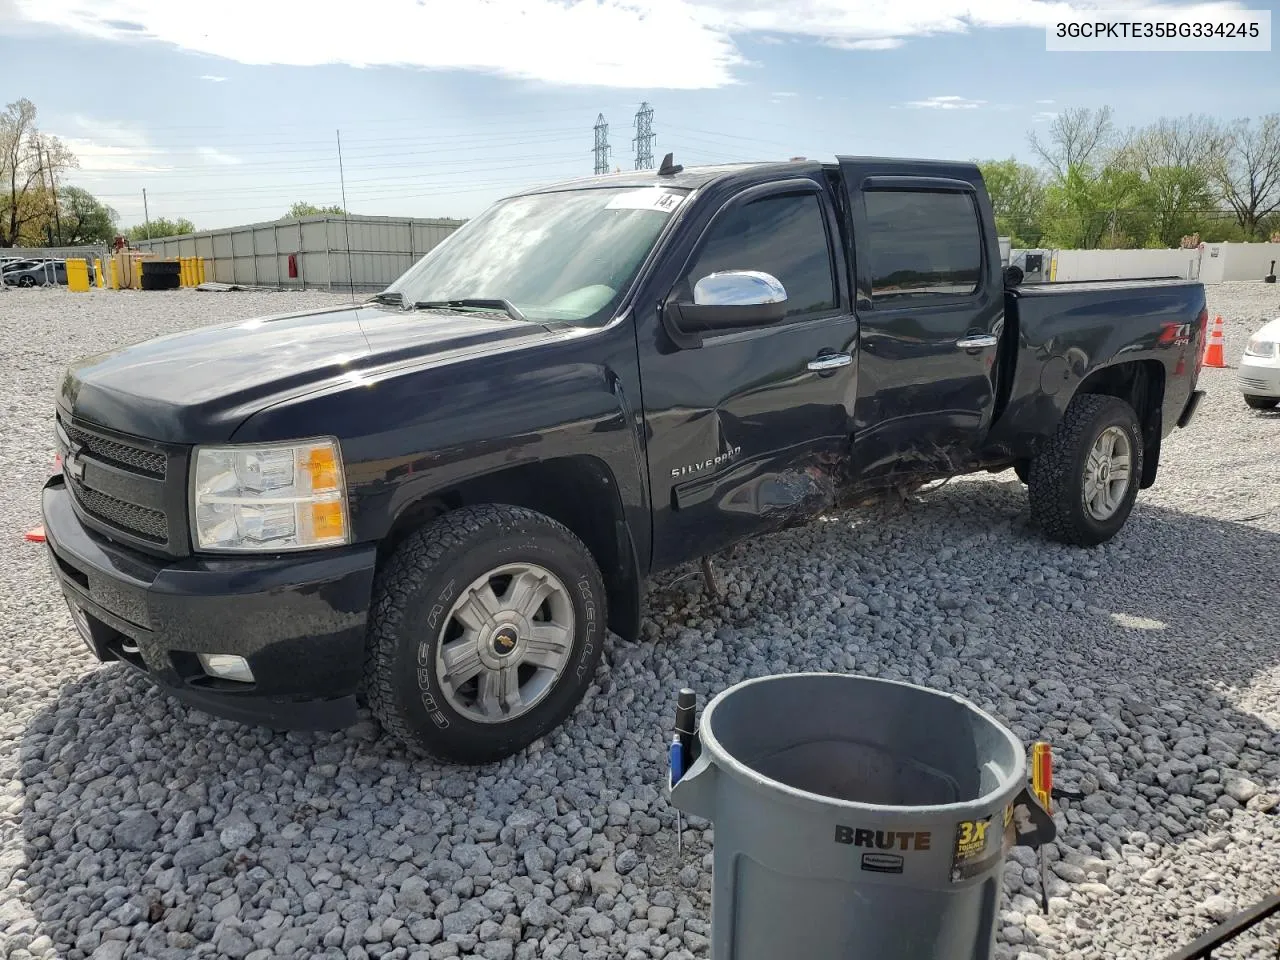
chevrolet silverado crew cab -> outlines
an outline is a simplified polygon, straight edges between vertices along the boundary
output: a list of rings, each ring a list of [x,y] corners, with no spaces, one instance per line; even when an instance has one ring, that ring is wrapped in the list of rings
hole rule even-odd
[[[1047,538],[1085,547],[1113,538],[1156,475],[1163,438],[1194,415],[1207,316],[1202,285],[1180,281],[1025,285],[1002,267],[989,198],[974,164],[849,157],[830,163],[804,161],[642,171],[577,180],[506,198],[468,222],[370,301],[201,328],[88,358],[67,370],[58,390],[55,427],[62,468],[43,488],[42,510],[52,564],[79,631],[99,660],[120,660],[206,712],[279,728],[339,728],[353,722],[362,697],[386,730],[414,749],[455,761],[482,762],[510,755],[560,723],[578,705],[596,670],[606,631],[637,639],[645,577],[880,491],[964,473],[1013,469],[1027,485],[1032,516]]]

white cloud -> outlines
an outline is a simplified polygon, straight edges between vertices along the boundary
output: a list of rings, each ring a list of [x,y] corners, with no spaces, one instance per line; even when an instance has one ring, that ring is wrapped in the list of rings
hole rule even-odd
[[[1038,104],[1043,105],[1051,105],[1056,102],[1052,99],[1042,99],[1034,101]]]
[[[902,38],[894,37],[880,37],[876,38],[849,40],[835,40],[829,41],[829,45],[842,49],[855,50],[886,50],[895,49],[903,46],[905,42]]]
[[[857,50],[889,50],[912,38],[990,28],[1040,28],[1070,12],[1095,9],[1102,0],[923,0],[913,3],[873,0],[499,0],[453,3],[442,0],[368,0],[336,31],[330,18],[314,15],[315,6],[303,0],[223,0],[217,17],[196,17],[174,0],[97,0],[91,5],[40,0],[9,0],[26,21],[123,42],[161,41],[185,50],[247,64],[384,66],[479,71],[558,85],[684,89],[714,88],[736,82],[736,70],[748,65],[737,42],[798,39]],[[1177,17],[1245,9],[1239,0],[1208,0],[1192,7],[1176,7],[1171,0],[1107,0],[1107,10],[1177,11]]]
[[[786,98],[792,98],[798,96],[797,92],[787,91],[778,91],[771,94],[773,97]]]
[[[197,153],[208,163],[220,165],[236,165],[242,162],[240,158],[224,152],[214,147],[206,146],[198,147]]]
[[[200,76],[199,79],[210,82],[219,83],[224,82],[229,78],[222,76],[206,74]]]
[[[987,102],[983,100],[968,99],[960,96],[948,95],[930,97],[923,100],[910,101],[906,103],[907,107],[945,110],[976,109]]]
[[[1033,114],[1032,121],[1035,123],[1046,123],[1051,121],[1058,116],[1057,112],[1051,111],[1041,111]]]
[[[164,152],[154,146],[143,132],[135,128],[120,124],[77,115],[63,128],[54,131],[79,160],[78,172],[91,180],[94,173],[107,172],[166,172],[172,167],[164,161]]]

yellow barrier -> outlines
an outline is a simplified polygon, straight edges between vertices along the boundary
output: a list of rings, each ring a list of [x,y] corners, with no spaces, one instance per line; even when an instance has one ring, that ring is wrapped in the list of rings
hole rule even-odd
[[[105,282],[103,272],[102,261],[98,258],[94,258],[94,273],[96,285],[99,289],[103,289]]]
[[[109,285],[111,290],[116,290],[120,289],[117,261],[114,257],[109,260],[109,266],[110,280]]]
[[[179,268],[180,286],[185,288],[192,285],[190,282],[191,278],[190,273],[190,258],[184,257],[179,257]]]
[[[90,288],[88,273],[88,265],[86,259],[67,259],[65,264],[68,290],[76,292],[88,292]]]
[[[197,285],[202,284],[206,282],[206,271],[205,260],[202,258],[196,258],[196,273]]]

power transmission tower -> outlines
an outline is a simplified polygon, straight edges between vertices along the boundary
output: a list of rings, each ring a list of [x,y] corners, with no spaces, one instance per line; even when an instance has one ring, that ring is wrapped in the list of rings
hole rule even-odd
[[[642,102],[635,116],[636,136],[634,140],[635,148],[635,170],[652,169],[654,165],[653,154],[653,148],[656,137],[652,129],[652,125],[654,110],[648,102]]]
[[[608,140],[608,124],[601,112],[597,118],[594,128],[594,173],[598,175],[608,173],[610,168],[610,148]]]

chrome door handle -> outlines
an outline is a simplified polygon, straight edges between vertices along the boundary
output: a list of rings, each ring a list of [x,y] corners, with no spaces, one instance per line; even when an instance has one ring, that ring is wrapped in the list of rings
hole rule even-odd
[[[999,339],[997,336],[988,334],[968,336],[956,341],[956,347],[964,350],[993,347],[999,344]]]
[[[811,371],[821,372],[831,370],[851,364],[853,357],[848,354],[830,354],[818,357],[808,362],[807,369]]]

